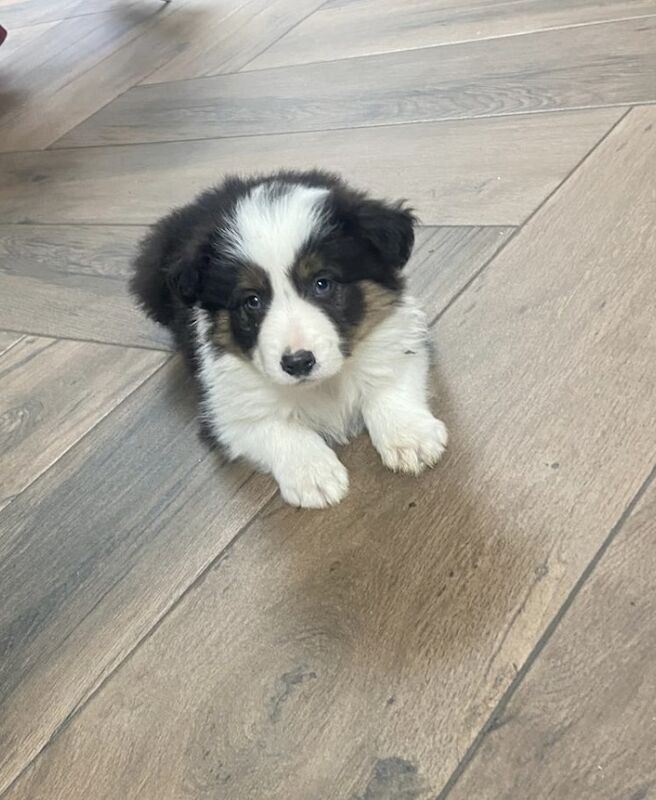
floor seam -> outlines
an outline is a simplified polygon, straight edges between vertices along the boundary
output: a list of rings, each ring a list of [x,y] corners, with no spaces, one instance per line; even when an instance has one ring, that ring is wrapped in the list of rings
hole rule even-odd
[[[136,653],[156,632],[188,595],[203,583],[209,572],[215,569],[226,557],[231,549],[269,507],[278,495],[277,489],[226,544],[214,558],[210,559],[206,565],[125,655],[99,682],[90,692],[88,696],[74,708],[68,714],[56,728],[45,743],[39,750],[23,767],[0,794],[0,800],[7,796],[26,772],[56,740],[59,736],[100,692],[106,685],[131,659]],[[246,483],[257,473],[252,473]]]
[[[330,0],[326,0],[322,5],[301,20],[238,70],[231,72],[211,74],[189,78],[184,78],[177,81],[163,81],[144,85],[152,86],[211,78],[232,76],[244,73],[254,73],[311,66],[321,64],[333,64],[346,61],[350,61],[401,52],[412,52],[422,50],[452,47],[468,44],[483,43],[496,40],[513,38],[587,27],[593,27],[656,17],[656,13],[614,18],[607,20],[598,20],[559,26],[515,32],[494,36],[424,45],[420,46],[395,49],[324,60],[278,65],[247,70],[247,66],[266,52],[299,25],[313,15],[321,11]]]
[[[174,359],[172,353],[144,379],[130,391],[116,404],[95,420],[91,427],[87,430],[26,485],[0,509],[0,523],[7,511],[24,493],[44,479],[60,462],[64,458],[75,449],[101,424],[116,412],[130,398],[143,387],[168,364]],[[42,338],[53,338],[53,344],[57,343],[57,338],[51,337]]]
[[[112,342],[100,340],[40,332],[31,331],[2,326],[1,318],[0,321],[0,330],[7,333],[40,338],[49,338],[57,340],[76,342],[91,344],[102,345],[110,347],[119,347],[124,349],[139,350],[173,355],[173,348],[163,345],[159,347],[153,346],[134,344],[129,344],[122,342]]]
[[[450,299],[429,323],[433,327],[444,315],[472,285],[487,268],[507,247],[521,232],[525,227],[565,185],[585,162],[603,143],[611,134],[628,116],[634,106],[630,106],[604,133],[577,162],[558,183],[555,188],[551,190],[526,218],[526,219],[514,228],[506,239],[502,242],[500,246]]]
[[[626,521],[656,476],[656,465],[654,465],[613,526],[606,538],[590,560],[526,658],[508,687],[478,732],[442,788],[433,800],[445,800],[474,759],[482,743],[498,718],[503,712],[555,631],[608,548],[622,529]],[[445,312],[461,294],[462,295],[483,271],[499,254],[506,246],[567,182],[612,133],[627,117],[633,109],[632,105],[579,161],[552,192],[546,197],[517,229],[513,232],[502,246],[447,305]],[[442,315],[441,313],[436,316],[436,322]]]
[[[494,728],[498,719],[503,713],[546,646],[609,548],[623,529],[626,522],[656,478],[656,463],[652,468],[624,509],[600,546],[594,554],[571,589],[513,679],[470,745],[444,786],[434,800],[445,800],[475,758],[488,733]]]
[[[330,0],[325,0],[317,6],[317,7],[300,19],[272,42],[251,58],[238,70],[233,72],[209,74],[192,78],[182,80],[194,80],[206,78],[213,78],[225,75],[233,75],[242,73],[248,65],[265,53],[272,47],[280,41],[299,25],[322,9]],[[158,85],[168,82],[164,81],[159,83],[145,84],[148,85]]]
[[[389,120],[371,123],[362,123],[321,128],[305,128],[259,132],[176,139],[165,139],[153,141],[111,142],[102,142],[90,144],[70,145],[63,147],[48,146],[45,150],[12,150],[0,152],[0,156],[49,152],[71,152],[105,148],[148,147],[170,144],[182,144],[212,141],[223,141],[272,137],[277,136],[289,136],[328,133],[352,130],[367,130],[381,128],[398,128],[407,126],[427,124],[443,124],[459,122],[473,122],[483,120],[503,120],[517,117],[526,118],[573,113],[590,112],[608,109],[627,109],[631,107],[656,105],[656,96],[651,100],[630,102],[572,106],[565,108],[538,109],[508,113],[484,114],[472,116],[431,117],[399,121]]]

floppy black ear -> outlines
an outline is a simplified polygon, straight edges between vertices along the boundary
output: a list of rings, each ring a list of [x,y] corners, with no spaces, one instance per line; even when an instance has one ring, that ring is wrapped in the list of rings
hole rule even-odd
[[[416,218],[410,209],[405,208],[402,201],[393,204],[368,198],[360,201],[353,206],[353,220],[360,235],[365,238],[383,263],[390,269],[401,269],[408,261],[414,245],[414,229]]]
[[[197,224],[192,217],[195,207],[190,206],[173,212],[156,224],[142,242],[133,264],[134,270],[131,281],[131,289],[150,317],[163,324],[170,325],[175,317],[175,308],[181,304],[190,306],[200,301],[207,278],[211,249],[209,229]]]
[[[186,305],[190,306],[200,301],[207,277],[210,260],[210,243],[208,239],[197,241],[191,239],[176,251],[166,265],[165,279],[172,295]]]
[[[401,282],[399,272],[406,264],[411,254],[414,243],[414,229],[416,218],[412,211],[404,206],[403,202],[392,203],[370,198],[359,192],[347,190],[343,192],[336,192],[334,211],[338,230],[344,238],[344,243],[349,242],[350,260],[349,272],[356,280],[365,278],[374,280],[393,289],[398,289]]]

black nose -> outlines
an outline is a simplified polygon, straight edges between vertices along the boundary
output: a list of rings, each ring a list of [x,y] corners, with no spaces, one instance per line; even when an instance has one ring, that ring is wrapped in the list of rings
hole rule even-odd
[[[281,361],[281,366],[284,372],[295,377],[305,376],[309,374],[315,365],[316,360],[312,352],[305,350],[300,350],[293,353],[283,354]]]

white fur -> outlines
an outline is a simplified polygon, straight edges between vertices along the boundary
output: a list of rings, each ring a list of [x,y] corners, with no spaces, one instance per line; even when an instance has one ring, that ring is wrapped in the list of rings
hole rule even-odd
[[[349,490],[346,470],[326,441],[344,443],[365,425],[384,463],[391,469],[416,474],[439,459],[448,439],[444,425],[433,417],[427,404],[429,363],[425,314],[408,297],[361,342],[337,372],[321,382],[290,386],[271,380],[249,362],[229,353],[217,354],[209,343],[210,319],[206,312],[198,308],[194,311],[200,366],[200,379],[205,391],[204,413],[212,431],[233,458],[244,457],[275,477],[285,501],[303,507],[321,507],[339,502]],[[267,340],[263,326],[259,338]]]
[[[314,305],[300,296],[292,284],[290,272],[298,252],[320,227],[325,233],[324,203],[328,193],[326,189],[296,185],[283,185],[273,182],[256,186],[239,202],[225,232],[229,248],[239,258],[255,263],[267,272],[272,287],[273,301],[265,316],[253,357],[254,365],[270,379],[282,385],[295,385],[299,380],[282,371],[281,360],[284,353],[306,350],[314,354],[316,365],[306,381],[322,381],[340,371],[344,360],[341,352],[339,334],[331,320]]]

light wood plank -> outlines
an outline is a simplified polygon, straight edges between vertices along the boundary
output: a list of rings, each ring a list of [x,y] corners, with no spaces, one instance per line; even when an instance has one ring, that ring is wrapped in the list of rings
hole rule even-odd
[[[80,146],[165,141],[342,128],[444,119],[471,118],[656,101],[656,17],[473,43],[452,47],[427,48],[335,62],[269,70],[131,89],[67,135],[56,146]]]
[[[3,26],[12,34],[15,29],[50,22],[56,22],[65,19],[90,14],[106,12],[113,9],[124,9],[136,5],[139,0],[11,0],[7,2],[0,0],[0,11]]]
[[[656,691],[656,555],[653,547],[656,534],[656,489],[654,483],[596,569],[508,706],[495,720],[470,767],[448,796],[450,800],[514,800],[519,797],[567,800],[646,800],[652,796],[656,780],[656,712],[654,702]]]
[[[431,322],[455,296],[488,261],[506,241],[512,232],[512,228],[478,227],[465,228],[449,227],[420,229],[420,233],[431,234],[426,240],[418,239],[418,247],[407,269],[410,289],[414,296],[421,299],[422,304]]]
[[[352,488],[347,502],[328,512],[299,513],[276,502],[249,529],[58,737],[7,794],[7,800],[117,800],[133,792],[163,800],[189,795],[296,800],[378,796],[434,797],[584,569],[650,471],[656,457],[656,431],[652,425],[656,370],[653,180],[656,166],[656,110],[634,111],[440,319],[436,327],[441,385],[439,405],[453,433],[449,455],[439,468],[418,481],[387,474],[375,462],[364,439],[342,453],[351,470]],[[596,201],[584,227],[570,224],[588,210],[591,196]]]
[[[0,327],[41,335],[167,349],[169,345],[169,337],[163,329],[148,320],[136,307],[127,287],[131,259],[146,229],[138,227],[34,226],[0,226]]]
[[[8,154],[0,157],[0,220],[6,222],[149,223],[173,206],[188,201],[193,194],[228,172],[270,171],[282,166],[302,168],[320,166],[342,172],[349,180],[383,196],[407,196],[426,225],[512,225],[520,223],[542,201],[623,113],[621,109],[599,109],[586,111],[506,118],[335,131],[328,138],[323,132],[223,140],[95,148],[91,155],[83,149],[24,154]]]
[[[42,33],[29,48],[22,48],[19,57],[6,62],[3,72],[3,89],[5,96],[1,116],[0,152],[43,148],[100,107],[136,82],[132,77],[135,66],[128,62],[122,48],[145,30],[159,23],[159,13],[169,13],[161,4],[147,3],[99,14],[90,14],[63,20]],[[152,50],[147,54],[152,70],[156,54]],[[122,64],[122,69],[117,71],[117,58]]]
[[[25,337],[0,357],[0,476],[0,510],[57,460],[163,363],[165,356],[156,352],[138,351],[95,344],[30,337]]]
[[[56,22],[46,22],[10,31],[0,50],[0,68],[5,72],[10,64],[16,59],[21,57],[23,51],[34,46],[34,43],[38,41],[42,36],[46,32],[55,26]],[[3,18],[3,27],[7,28]]]
[[[449,0],[438,2],[430,0],[349,0],[345,2],[330,2],[295,28],[245,68],[253,69],[329,60],[477,40],[587,23],[634,17],[656,13],[656,4],[651,0],[612,0],[606,3],[595,0],[578,0],[571,2],[556,0],[501,2],[497,0]]]
[[[198,25],[193,35],[179,49],[179,53],[144,79],[142,83],[158,83],[164,81],[175,81],[207,75],[238,71],[251,61],[287,32],[322,5],[323,0],[246,0],[227,17],[220,20],[214,13],[210,24]]]
[[[30,488],[10,506],[13,515],[0,519],[0,638],[12,642],[5,652],[6,673],[0,667],[0,737],[7,743],[5,761],[0,761],[0,787],[6,786],[20,770],[44,746],[52,734],[147,631],[248,518],[275,491],[272,482],[260,477],[240,488],[250,473],[245,467],[217,468],[217,463],[196,440],[192,392],[186,375],[175,367],[166,367],[105,421],[37,485]],[[499,237],[498,231],[440,230],[421,228],[417,234],[417,248],[408,268],[417,286],[428,286],[423,271],[443,284],[442,308],[479,268]],[[14,531],[25,540],[19,552],[13,552],[11,536],[3,551],[3,531]],[[27,619],[36,619],[28,629],[23,623]],[[54,586],[66,586],[58,595]],[[58,553],[54,564],[49,554]],[[16,580],[4,581],[5,573]]]
[[[32,57],[43,59],[48,51],[47,68],[29,72],[21,60],[12,60],[9,75],[15,88],[5,106],[0,150],[5,152],[45,148],[73,127],[136,83],[170,64],[169,76],[183,77],[187,74],[203,74],[203,64],[215,71],[237,70],[320,4],[320,0],[278,0],[272,3],[261,0],[178,0],[165,6],[159,0],[119,5],[109,13],[74,17],[63,21],[42,37],[43,46],[31,49]],[[67,41],[71,36],[76,40],[74,45]]]

